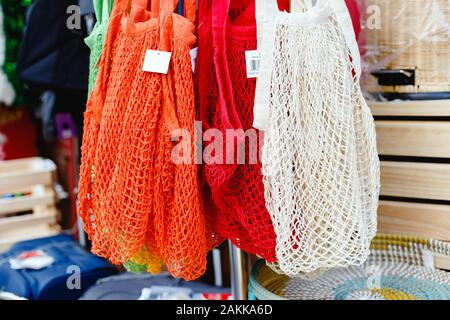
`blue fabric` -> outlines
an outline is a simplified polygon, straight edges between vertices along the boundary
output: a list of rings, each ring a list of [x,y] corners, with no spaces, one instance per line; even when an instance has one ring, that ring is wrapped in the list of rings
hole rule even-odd
[[[80,13],[81,15],[94,14],[94,9],[93,0],[78,0],[78,4],[80,8]]]
[[[179,1],[178,6],[178,14],[182,16],[184,16],[184,1]]]
[[[116,273],[116,269],[106,261],[87,252],[79,246],[70,236],[64,235],[60,235],[52,237],[22,242],[16,245],[7,252],[0,256],[0,290],[7,291],[26,298],[36,300],[72,300],[77,299],[91,286],[99,279]],[[19,255],[24,251],[39,250],[43,251],[52,256],[55,260],[52,266],[39,270],[15,270],[11,269],[8,260]],[[68,272],[69,266],[77,266],[81,272],[80,276],[81,282],[81,288],[70,290],[67,285],[67,279],[74,274]]]
[[[123,273],[124,274],[117,275],[99,280],[96,285],[87,290],[80,300],[137,300],[140,296],[144,288],[150,288],[155,286],[172,287],[191,289],[195,293],[208,293],[229,294],[231,289],[225,288],[219,288],[196,282],[188,282],[181,279],[175,279],[169,275],[160,274],[160,275],[141,274]]]

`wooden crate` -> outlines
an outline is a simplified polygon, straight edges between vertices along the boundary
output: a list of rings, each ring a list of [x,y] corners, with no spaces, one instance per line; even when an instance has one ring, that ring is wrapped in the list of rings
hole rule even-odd
[[[30,158],[26,159],[0,162],[0,195],[22,193],[24,196],[9,198],[0,198],[0,251],[6,250],[12,245],[17,242],[42,237],[54,235],[59,232],[58,221],[59,213],[56,207],[56,197],[53,186],[55,180],[56,168],[55,164],[51,161],[40,158]]]
[[[418,157],[450,158],[450,121],[376,121],[377,136],[379,153],[383,155]]]
[[[450,117],[450,100],[415,101],[404,101],[396,100],[398,101],[382,102],[370,102],[371,111],[374,116],[408,117]]]
[[[381,166],[381,194],[385,196],[422,199],[429,200],[435,200],[450,201],[450,164],[429,163],[382,161]]]
[[[379,207],[378,214],[378,229],[383,232],[381,233],[407,235],[422,238],[428,238],[437,239],[445,241],[450,241],[450,206],[445,205],[417,203],[393,201],[381,201]]]
[[[404,235],[422,238],[435,239],[450,242],[450,163],[442,159],[450,159],[450,119],[450,100],[437,100],[435,101],[409,101],[375,102],[369,103],[376,122],[378,149],[380,156],[389,156],[389,161],[381,161],[381,196],[387,199],[395,199],[395,201],[380,201],[378,213],[378,229],[380,233]],[[438,268],[450,270],[450,257],[442,255],[435,255],[435,264]]]

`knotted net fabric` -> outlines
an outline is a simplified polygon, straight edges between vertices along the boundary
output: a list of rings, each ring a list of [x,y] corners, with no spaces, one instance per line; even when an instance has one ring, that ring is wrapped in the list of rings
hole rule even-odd
[[[207,222],[202,206],[198,170],[193,158],[195,154],[188,148],[186,154],[178,155],[186,161],[182,163],[174,163],[172,155],[175,137],[182,144],[193,145],[195,112],[192,72],[189,52],[195,42],[194,27],[190,21],[172,13],[177,2],[161,1],[160,10],[149,12],[145,1],[133,1],[136,22],[124,8],[128,6],[121,4],[120,9],[125,11],[111,18],[107,39],[108,48],[104,50],[100,64],[100,75],[89,100],[85,117],[90,139],[83,139],[82,160],[82,172],[80,180],[80,214],[92,242],[92,251],[119,265],[130,261],[148,266],[149,271],[159,272],[163,263],[173,275],[188,280],[196,279],[205,272],[207,254],[216,244],[215,225]],[[149,49],[173,52],[168,74],[164,75],[142,71],[145,53]],[[185,129],[184,134],[174,134],[174,129]],[[136,3],[140,4],[139,8],[134,7]]]
[[[121,20],[123,13],[126,9],[128,2],[127,0],[117,0],[114,4],[113,11],[109,22],[108,31],[104,44],[104,48],[98,63],[98,76],[95,82],[93,92],[89,97],[84,115],[84,125],[81,152],[80,178],[78,188],[78,212],[83,222],[84,229],[91,240],[93,236],[94,218],[94,212],[93,185],[95,176],[94,169],[94,165],[97,145],[98,143],[101,118],[106,97],[107,86],[112,67],[111,61],[116,38],[119,33],[119,29],[121,25]]]
[[[292,276],[306,276],[329,268],[363,264],[368,257],[370,242],[376,232],[376,214],[379,191],[379,163],[376,146],[376,137],[373,118],[361,92],[359,82],[358,66],[353,63],[356,59],[344,34],[343,21],[350,21],[349,14],[342,16],[342,6],[337,10],[334,1],[320,0],[305,13],[286,15],[273,10],[273,6],[264,7],[268,2],[258,1],[258,19],[265,19],[263,25],[263,37],[273,31],[274,41],[263,39],[263,64],[269,63],[270,68],[259,76],[258,81],[268,80],[269,87],[258,87],[254,113],[258,112],[257,104],[262,96],[268,97],[266,113],[258,116],[268,116],[262,158],[266,204],[273,222],[277,239],[276,252],[278,263],[271,266],[275,271]]]
[[[253,117],[253,108],[256,80],[247,78],[245,52],[256,49],[255,1],[238,1],[220,0],[204,5],[209,8],[200,13],[211,16],[212,36],[215,49],[208,51],[199,45],[200,52],[199,57],[202,68],[210,68],[209,73],[202,71],[199,84],[201,109],[205,109],[202,119],[206,127],[218,130],[220,138],[221,150],[215,149],[214,159],[205,159],[204,176],[211,191],[210,195],[217,214],[219,235],[229,239],[238,247],[248,252],[262,257],[270,261],[275,261],[275,235],[271,219],[265,206],[264,187],[262,183],[261,166],[259,155],[260,131],[252,129]],[[214,74],[216,78],[215,85],[210,85],[207,92],[201,89],[204,84]],[[229,133],[237,135],[232,139],[227,138]],[[207,65],[209,59],[214,60],[214,64]],[[207,144],[205,151],[213,144]],[[202,103],[208,104],[202,107]]]

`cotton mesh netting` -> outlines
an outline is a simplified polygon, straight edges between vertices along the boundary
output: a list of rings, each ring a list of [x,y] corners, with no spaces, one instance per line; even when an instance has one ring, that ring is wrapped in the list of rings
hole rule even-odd
[[[131,263],[145,266],[148,271],[157,272],[162,269],[162,263],[176,277],[192,280],[202,275],[206,269],[207,252],[219,243],[215,230],[215,220],[205,216],[201,197],[197,166],[194,161],[194,153],[178,154],[185,162],[175,163],[171,155],[175,143],[193,145],[195,116],[194,93],[190,53],[195,41],[193,24],[183,17],[173,14],[170,9],[168,14],[161,13],[161,18],[150,19],[151,13],[143,14],[147,22],[135,23],[125,13],[116,15],[111,19],[106,43],[100,66],[100,76],[90,97],[85,115],[86,133],[83,140],[79,193],[79,209],[85,228],[92,242],[92,251],[116,264]],[[172,51],[172,57],[168,74],[164,75],[141,71],[145,53],[147,49]],[[175,142],[171,141],[175,124],[186,130],[189,135],[183,135]],[[161,2],[161,7],[168,4]]]
[[[183,17],[158,9],[141,12],[140,21],[131,21],[126,11],[127,0],[118,0],[115,4],[99,66],[99,75],[88,103],[85,118],[79,191],[79,211],[92,243],[93,252],[131,270],[159,273],[165,267],[176,277],[193,281],[206,271],[206,254],[226,237],[241,249],[267,259],[274,270],[293,276],[301,276],[334,267],[361,264],[366,259],[370,242],[376,231],[376,211],[379,187],[379,168],[373,119],[362,95],[346,43],[335,14],[316,25],[278,24],[270,89],[269,126],[265,135],[262,165],[258,156],[258,146],[243,138],[222,142],[223,149],[211,153],[217,164],[206,158],[202,174],[204,185],[199,182],[199,168],[195,163],[195,153],[186,154],[183,147],[178,155],[185,162],[173,163],[174,146],[186,145],[191,152],[196,143],[194,129],[195,113],[194,90],[189,52],[195,42],[193,24]],[[197,71],[199,113],[204,129],[214,128],[225,140],[228,129],[249,130],[252,126],[256,80],[247,78],[245,51],[256,49],[255,1],[204,0],[199,3],[200,17]],[[146,49],[170,51],[172,56],[168,75],[142,72],[142,64]],[[188,135],[174,136],[173,129],[183,128]],[[244,149],[244,164],[239,164],[237,154]],[[218,26],[216,22],[224,17],[231,20]],[[205,155],[214,143],[205,143]],[[255,129],[258,144],[262,137]],[[177,2],[160,1],[166,6]],[[248,163],[256,156],[256,164]],[[231,154],[232,164],[226,163]]]
[[[238,7],[235,2],[231,2],[230,16],[235,18],[225,38],[215,42],[224,46],[215,46],[215,65],[207,63],[212,60],[212,51],[199,45],[199,60],[200,66],[199,87],[212,82],[207,92],[203,86],[199,99],[205,110],[202,119],[206,128],[214,128],[220,131],[224,150],[212,152],[216,160],[205,159],[203,173],[210,189],[210,208],[217,211],[218,231],[220,235],[231,240],[237,247],[271,261],[275,261],[275,235],[271,219],[265,207],[264,192],[258,148],[260,139],[258,130],[252,130],[252,138],[241,141],[235,138],[233,147],[226,138],[227,129],[241,129],[241,134],[252,127],[253,119],[252,111],[255,92],[256,79],[248,79],[246,72],[245,50],[256,50],[256,26],[254,1],[243,1]],[[228,12],[221,11],[208,2],[203,9],[203,14],[209,17],[216,15],[228,16]],[[231,153],[232,162],[227,162],[227,152]],[[212,37],[223,37],[219,32],[215,32]],[[212,24],[206,20],[204,27]],[[228,68],[217,73],[218,68]],[[239,159],[239,153],[244,157]],[[211,46],[206,42],[204,46]],[[220,1],[225,4],[229,1]]]
[[[268,127],[266,131],[262,157],[266,203],[272,219],[277,237],[276,251],[278,263],[271,266],[275,271],[292,276],[306,276],[329,268],[363,264],[368,255],[370,243],[376,232],[376,214],[379,191],[379,163],[376,146],[376,137],[373,118],[362,95],[358,81],[354,76],[355,67],[350,58],[350,53],[335,13],[331,13],[324,21],[316,24],[302,25],[277,23],[276,28],[276,37],[271,75]]]

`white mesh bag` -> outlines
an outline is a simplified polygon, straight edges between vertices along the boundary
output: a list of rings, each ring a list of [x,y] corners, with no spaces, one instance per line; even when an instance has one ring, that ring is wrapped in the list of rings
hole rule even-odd
[[[292,276],[308,276],[330,268],[360,265],[367,259],[371,240],[376,235],[376,216],[379,192],[379,162],[376,146],[376,136],[373,118],[361,92],[359,81],[361,72],[359,51],[356,42],[349,13],[343,0],[317,0],[315,5],[306,0],[307,11],[295,13],[279,12],[276,0],[257,0],[258,46],[262,56],[260,73],[257,82],[254,127],[265,131],[262,158],[266,204],[272,219],[277,237],[277,264],[271,266],[275,271]]]

